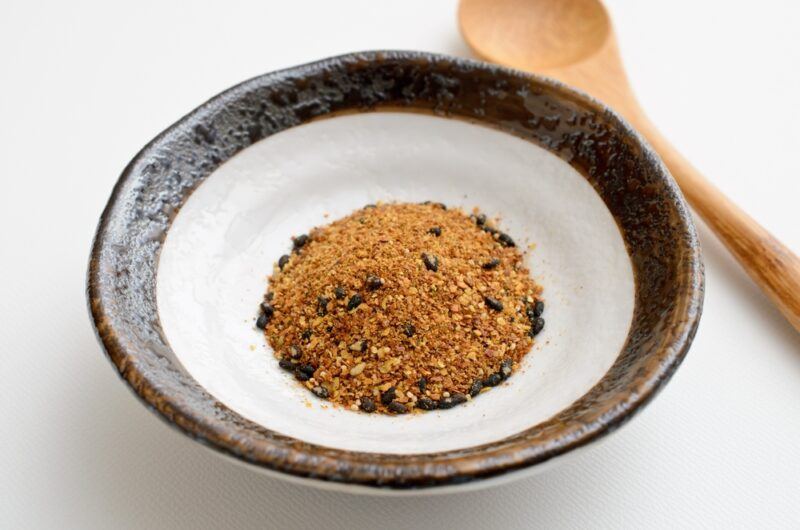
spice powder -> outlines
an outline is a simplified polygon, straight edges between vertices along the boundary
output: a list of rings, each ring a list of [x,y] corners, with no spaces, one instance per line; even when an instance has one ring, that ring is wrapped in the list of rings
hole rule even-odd
[[[509,377],[544,325],[541,289],[532,279],[512,238],[498,230],[482,213],[467,214],[439,203],[407,204],[372,204],[332,223],[295,238],[291,255],[281,256],[274,268],[256,326],[263,329],[280,365],[318,397],[355,410],[400,414],[417,410],[447,409],[465,402]]]

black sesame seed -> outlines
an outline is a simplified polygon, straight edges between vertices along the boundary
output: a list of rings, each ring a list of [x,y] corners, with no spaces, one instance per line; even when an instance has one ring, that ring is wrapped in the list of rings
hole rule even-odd
[[[292,362],[288,359],[281,359],[278,364],[281,369],[288,371],[292,371],[296,368],[296,364]]]
[[[265,296],[265,300],[266,302],[270,302],[272,301],[274,297],[274,293],[272,292],[268,292]]]
[[[496,386],[501,383],[503,379],[501,374],[497,373],[493,373],[486,378],[482,381],[483,386],[488,387],[492,387]]]
[[[507,247],[514,247],[516,246],[514,241],[511,237],[504,233],[500,233],[497,239],[501,244],[502,246]]]
[[[370,398],[366,397],[362,397],[360,400],[360,409],[366,413],[370,413],[374,412],[377,408],[374,401]]]
[[[396,397],[396,387],[391,387],[382,394],[380,399],[382,404],[387,405],[393,401]]]
[[[298,369],[294,371],[295,378],[299,381],[304,382],[309,380],[311,376],[299,369]]]
[[[537,317],[531,322],[532,326],[530,333],[530,336],[533,337],[537,335],[541,332],[545,324],[545,320],[541,317]]]
[[[484,226],[486,222],[487,219],[485,214],[478,214],[475,218],[475,222],[477,226]]]
[[[403,332],[406,336],[410,338],[414,336],[416,330],[414,325],[410,323],[406,323],[403,327]]]
[[[292,359],[297,360],[301,359],[302,357],[302,352],[298,346],[294,345],[293,345],[289,347],[289,354]]]
[[[279,270],[283,270],[285,266],[289,261],[290,257],[287,255],[283,255],[279,258],[278,262]]]
[[[443,210],[447,210],[447,209],[446,205],[440,202],[436,202],[438,203],[432,203],[432,206]]]
[[[483,231],[493,235],[497,234],[498,232],[499,231],[494,228],[489,226],[483,226],[482,229]]]
[[[499,372],[498,373],[505,379],[511,375],[513,367],[513,361],[510,359],[504,359],[501,363]]]
[[[444,397],[439,400],[438,404],[438,408],[443,409],[449,409],[454,407],[467,401],[466,395],[460,393],[456,393],[448,397]]]
[[[362,302],[362,297],[358,294],[354,294],[349,300],[347,306],[347,311],[351,311],[357,308]]]
[[[429,233],[437,237],[439,237],[441,235],[442,231],[440,227],[436,226],[429,229],[428,232]]]
[[[438,401],[437,405],[439,409],[449,409],[454,407],[456,405],[455,404],[450,396],[446,398],[442,398]]]
[[[421,392],[425,392],[427,385],[427,379],[424,377],[422,377],[418,380],[417,385]]]
[[[499,312],[503,311],[503,304],[498,300],[492,297],[486,296],[484,300],[487,306],[491,309]]]
[[[369,290],[376,290],[380,288],[384,284],[384,280],[381,278],[373,275],[369,275],[366,279],[366,285]]]
[[[293,242],[293,249],[296,251],[300,249],[305,245],[307,244],[309,240],[309,236],[305,234],[296,237]]]
[[[318,301],[317,314],[319,316],[325,316],[327,313],[327,307],[329,300],[323,296],[319,296],[317,300]]]
[[[256,323],[256,327],[262,330],[266,328],[266,327],[269,322],[270,318],[266,313],[261,313],[258,317]]]
[[[270,317],[274,314],[274,307],[268,303],[267,302],[263,302],[259,305],[263,313]]]
[[[397,401],[391,401],[387,406],[388,410],[396,414],[406,414],[407,410],[406,406],[401,403]]]
[[[341,286],[337,286],[334,290],[334,294],[336,298],[340,300],[345,298],[346,294],[346,290],[342,287]]]
[[[483,383],[480,379],[476,379],[473,383],[470,388],[469,393],[470,396],[473,397],[477,396],[481,391],[483,387]]]
[[[373,209],[377,207],[376,204],[373,204],[371,203],[364,206],[363,209]]]
[[[316,370],[316,367],[310,364],[304,364],[299,367],[299,370],[306,374],[310,376],[314,376],[313,375]]]
[[[501,264],[501,260],[497,258],[494,258],[489,261],[481,265],[481,267],[485,270],[490,270],[494,269]]]
[[[329,393],[328,389],[322,386],[316,386],[312,389],[312,393],[318,397],[322,399],[326,399],[329,397]]]
[[[435,272],[439,271],[438,270],[439,262],[438,258],[434,255],[430,255],[424,252],[421,257],[424,264],[427,270]]]
[[[437,402],[428,397],[424,396],[420,397],[416,403],[416,407],[422,410],[432,410],[436,409],[438,405]]]
[[[544,308],[544,302],[540,300],[537,300],[534,305],[533,312],[534,317],[539,317],[543,314]]]
[[[307,329],[303,331],[301,335],[301,339],[304,341],[309,341],[312,335],[312,330],[308,329]]]

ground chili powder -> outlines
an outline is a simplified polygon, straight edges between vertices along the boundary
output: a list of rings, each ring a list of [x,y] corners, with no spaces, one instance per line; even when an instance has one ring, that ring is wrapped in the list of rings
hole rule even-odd
[[[484,215],[447,208],[441,203],[405,204],[372,204],[330,224],[294,238],[292,252],[280,258],[274,266],[257,324],[264,331],[280,365],[318,397],[354,410],[399,414],[420,410],[448,409],[471,399],[509,377],[544,325],[541,288],[534,282],[513,239],[498,230]]]

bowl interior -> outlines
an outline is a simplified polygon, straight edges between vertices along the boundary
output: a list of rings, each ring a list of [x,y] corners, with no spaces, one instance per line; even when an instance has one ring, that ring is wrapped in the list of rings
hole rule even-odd
[[[260,140],[223,163],[193,192],[174,220],[161,252],[157,278],[158,311],[164,334],[181,364],[212,396],[242,416],[270,430],[306,442],[346,450],[401,454],[425,453],[459,449],[504,439],[547,420],[588,392],[612,366],[626,340],[634,311],[634,279],[629,255],[615,219],[592,185],[567,162],[536,144],[498,130],[460,120],[405,112],[377,112],[342,115],[301,125]],[[261,333],[253,325],[258,304],[267,288],[266,277],[278,257],[289,250],[290,238],[371,202],[432,200],[469,209],[476,206],[491,216],[501,216],[501,225],[524,249],[533,275],[544,288],[546,328],[518,372],[503,385],[456,409],[396,417],[355,413],[316,399],[279,368]]]

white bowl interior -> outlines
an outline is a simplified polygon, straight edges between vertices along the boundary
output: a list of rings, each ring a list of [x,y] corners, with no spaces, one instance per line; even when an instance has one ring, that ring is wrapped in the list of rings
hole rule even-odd
[[[258,142],[224,163],[194,192],[175,218],[161,253],[157,279],[158,309],[164,332],[175,353],[190,374],[217,399],[239,414],[272,430],[312,443],[348,450],[406,454],[452,450],[500,440],[546,420],[586,393],[611,366],[627,337],[634,304],[634,284],[630,261],[617,225],[597,193],[575,169],[546,150],[512,135],[463,121],[410,113],[378,112],[335,117],[292,128]],[[546,326],[520,369],[503,385],[462,406],[450,410],[393,417],[351,412],[317,399],[279,368],[254,320],[274,261],[290,248],[290,238],[375,201],[418,201],[431,200],[501,216],[501,226],[522,246],[536,244],[525,256],[535,278],[544,288]]]

